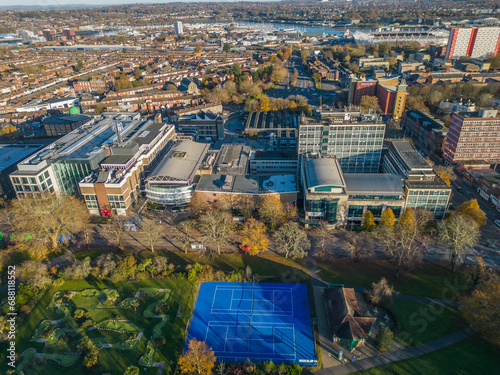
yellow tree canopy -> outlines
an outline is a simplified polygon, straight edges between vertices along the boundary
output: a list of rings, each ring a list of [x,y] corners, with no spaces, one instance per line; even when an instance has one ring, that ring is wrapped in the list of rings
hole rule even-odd
[[[395,225],[396,219],[393,210],[389,207],[385,209],[381,216],[381,220],[380,225],[384,225],[389,227],[393,227]]]
[[[196,373],[199,375],[212,375],[212,370],[215,364],[216,358],[212,349],[206,345],[204,341],[198,341],[195,337],[189,342],[188,351],[179,358],[179,364],[182,373]]]
[[[252,218],[246,221],[245,226],[241,240],[242,246],[248,251],[249,255],[257,255],[267,250],[269,243],[269,239],[266,233],[266,228],[265,224]]]
[[[477,199],[472,199],[469,201],[464,202],[456,209],[455,214],[460,214],[468,216],[480,225],[485,225],[487,221],[485,212],[480,209]]]

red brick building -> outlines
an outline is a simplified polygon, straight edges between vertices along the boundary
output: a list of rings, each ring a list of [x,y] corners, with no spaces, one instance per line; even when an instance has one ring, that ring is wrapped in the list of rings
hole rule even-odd
[[[443,158],[450,164],[457,164],[459,161],[465,168],[473,168],[478,165],[477,161],[483,161],[488,164],[500,163],[500,118],[497,110],[491,110],[481,109],[476,113],[469,113],[465,114],[453,113],[449,130],[444,147]]]

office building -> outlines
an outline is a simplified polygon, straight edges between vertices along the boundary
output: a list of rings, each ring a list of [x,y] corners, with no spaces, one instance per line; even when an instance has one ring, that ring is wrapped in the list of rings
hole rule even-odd
[[[74,28],[64,28],[62,31],[63,36],[66,37],[67,40],[70,40],[75,39],[76,35],[75,30]]]
[[[256,136],[261,140],[267,140],[272,148],[282,151],[289,151],[296,150],[297,144],[297,136],[300,120],[300,112],[287,110],[280,111],[258,112],[249,112],[243,133],[249,136]]]
[[[146,197],[149,202],[160,207],[171,206],[183,206],[190,203],[195,184],[195,178],[199,173],[199,169],[204,166],[212,167],[209,164],[213,163],[213,158],[207,157],[207,154],[210,144],[206,143],[199,143],[191,141],[180,141],[173,146],[146,179],[146,188],[145,186]]]
[[[415,209],[426,209],[432,212],[437,219],[443,218],[447,211],[452,189],[434,172],[432,168],[407,140],[388,142],[388,146],[384,156],[382,171],[386,173],[396,173],[402,176],[404,180],[404,187],[405,207]]]
[[[332,226],[349,227],[361,225],[363,215],[368,209],[372,212],[376,220],[380,220],[383,211],[390,207],[398,218],[402,214],[405,205],[403,183],[400,175],[392,173],[382,173],[372,174],[366,173],[344,174],[337,159],[333,156],[326,156],[307,154],[301,156],[301,181],[303,192],[304,216],[298,219],[307,226],[312,225],[319,225],[322,221]]]
[[[246,209],[251,211],[257,208],[262,198],[269,196],[275,196],[284,204],[296,205],[299,188],[296,175],[274,175],[260,176],[246,175],[214,174],[212,175],[202,175],[196,187],[196,193],[199,197],[207,202],[229,207],[236,209]]]
[[[401,126],[405,133],[407,135],[417,140],[428,149],[434,152],[441,153],[447,133],[447,131],[442,121],[435,118],[428,113],[418,110],[409,110],[404,112],[401,121]]]
[[[21,184],[37,186],[39,185],[34,177],[27,177],[23,180],[17,179],[13,182],[9,177],[10,173],[16,170],[16,164],[33,154],[42,147],[42,145],[36,144],[0,144],[0,198],[9,199],[15,197],[16,195],[13,183],[15,182],[18,187]]]
[[[237,144],[226,144],[222,145],[216,162],[215,169],[216,173],[223,174],[239,175],[243,175],[247,174],[247,163],[251,153],[251,149],[250,146],[243,145]]]
[[[174,27],[175,35],[179,36],[183,34],[183,23],[181,21],[178,21],[174,22]]]
[[[35,38],[35,34],[31,31],[27,30],[23,30],[20,32],[21,40],[22,38],[22,43],[27,44],[29,44],[32,39]]]
[[[46,132],[47,136],[58,136],[67,134],[74,130],[78,128],[92,119],[93,117],[77,113],[69,114],[48,116],[43,119],[42,123]]]
[[[440,102],[439,108],[439,112],[446,114],[457,112],[461,113],[462,112],[475,112],[476,108],[475,104],[469,100],[465,101],[461,99],[453,101],[446,100]]]
[[[477,112],[471,113],[453,113],[447,137],[445,143],[443,156],[446,162],[452,165],[459,163],[465,167],[476,168],[478,167],[483,168],[480,164],[495,164],[500,162],[500,118],[496,109],[481,109]]]
[[[467,56],[474,58],[485,58],[491,56],[491,55],[496,56],[500,47],[500,27],[484,27],[462,28],[452,27],[450,31],[445,57],[446,60],[457,59]]]
[[[401,81],[399,77],[382,77],[375,80],[364,80],[360,81],[356,78],[351,78],[348,95],[348,103],[359,107],[363,96],[377,96],[380,108],[384,114],[392,115],[396,119],[401,117],[405,107],[407,93],[406,91],[407,87],[405,83]]]
[[[309,122],[305,121],[300,124],[298,137],[298,154],[304,154],[308,153],[319,154],[326,156],[336,156],[341,167],[344,173],[375,173],[379,171],[383,141],[385,130],[385,124],[375,115],[364,115],[359,117],[353,118],[349,116],[349,120],[344,120],[340,123],[334,119],[323,121],[313,121]]]
[[[296,174],[298,173],[298,160],[296,152],[271,152],[258,150],[252,152],[248,162],[248,166],[249,174],[255,176],[269,175]]]
[[[378,84],[377,96],[382,113],[390,115],[395,119],[399,119],[402,115],[405,107],[407,94],[406,89],[407,88],[406,84],[399,84],[396,86],[390,86],[382,84]]]
[[[192,135],[195,140],[203,142],[221,140],[224,138],[224,130],[225,120],[221,115],[212,113],[208,111],[199,111],[198,113],[178,116],[174,116],[173,120],[177,132]]]
[[[56,31],[52,29],[44,29],[42,33],[43,37],[45,38],[47,42],[54,41],[55,39]]]
[[[172,125],[158,124],[143,118],[138,114],[114,114],[106,113],[84,124],[36,153],[17,165],[17,170],[9,175],[15,187],[17,196],[21,197],[25,194],[40,193],[46,191],[76,195],[94,195],[89,200],[100,199],[101,206],[110,206],[101,195],[96,197],[95,189],[104,191],[107,183],[128,191],[124,201],[138,197],[139,181],[142,173],[164,150],[169,140],[175,138],[175,130]],[[131,172],[134,176],[134,182],[130,183],[129,176]],[[88,177],[84,184],[79,183]]]

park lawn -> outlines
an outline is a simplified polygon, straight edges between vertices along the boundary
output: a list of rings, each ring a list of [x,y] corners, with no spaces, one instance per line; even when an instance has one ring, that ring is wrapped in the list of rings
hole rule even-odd
[[[399,331],[396,339],[402,344],[406,346],[413,346],[428,342],[464,328],[466,326],[459,311],[455,308],[434,304],[423,303],[398,299],[394,299],[392,303],[388,308],[394,315],[399,324]]]
[[[482,375],[498,373],[500,366],[500,357],[498,354],[498,348],[478,338],[474,337],[432,353],[406,360],[384,365],[364,371],[356,372],[355,375],[459,375]]]
[[[120,294],[120,300],[131,296],[140,288],[149,288],[172,289],[169,302],[176,315],[178,307],[182,305],[184,309],[181,317],[168,321],[162,332],[168,343],[158,351],[155,361],[166,361],[166,368],[167,372],[173,371],[182,350],[185,329],[193,304],[195,286],[187,281],[167,280],[146,280],[135,283],[126,282],[114,284],[110,282],[77,280],[65,282],[62,286],[53,286],[47,290],[28,316],[18,325],[17,344],[17,352],[21,353],[26,349],[32,347],[39,353],[60,354],[67,351],[74,352],[77,343],[81,336],[77,336],[67,344],[59,343],[45,347],[42,343],[29,342],[35,331],[43,319],[54,320],[62,317],[57,313],[49,306],[53,295],[57,291],[80,291],[86,289],[116,289]],[[140,358],[145,352],[146,345],[160,319],[148,319],[143,316],[143,312],[151,302],[155,302],[153,297],[143,299],[137,311],[130,309],[96,309],[92,311],[111,311],[120,319],[127,320],[138,327],[144,328],[144,334],[134,349],[125,351],[117,349],[101,349],[99,356],[101,361],[96,373],[107,373],[121,375],[129,365],[137,365]],[[76,364],[69,368],[62,367],[54,361],[50,360],[22,369],[26,375],[32,375],[40,373],[82,375],[87,373],[82,364],[82,358],[79,358]],[[6,343],[1,343],[0,348],[0,363],[5,364]],[[71,314],[65,327],[79,328]],[[102,335],[100,330],[86,331],[93,337],[107,337],[107,334]],[[157,374],[157,368],[148,368],[143,371],[141,367],[141,374]],[[110,331],[101,332],[109,332],[109,336],[126,337]],[[86,300],[95,299],[95,297],[76,297]],[[6,369],[0,367],[0,373],[4,373]]]
[[[462,272],[453,273],[448,266],[428,263],[417,265],[413,269],[404,271],[399,278],[394,278],[394,265],[387,261],[367,261],[355,262],[348,260],[335,260],[318,262],[321,277],[326,283],[342,284],[367,288],[371,288],[371,284],[378,281],[383,277],[387,278],[394,286],[398,293],[442,299],[454,299],[456,294],[453,290],[465,290],[468,286],[465,276]]]
[[[265,254],[261,257],[257,256],[253,256],[243,253],[223,253],[219,255],[208,256],[190,252],[187,254],[179,252],[165,252],[164,255],[168,258],[170,262],[180,266],[185,266],[189,264],[199,263],[209,265],[215,269],[230,272],[237,269],[245,270],[248,265],[251,267],[254,275],[265,276],[297,276],[307,278],[309,271],[305,260],[300,261],[294,260],[275,254]]]

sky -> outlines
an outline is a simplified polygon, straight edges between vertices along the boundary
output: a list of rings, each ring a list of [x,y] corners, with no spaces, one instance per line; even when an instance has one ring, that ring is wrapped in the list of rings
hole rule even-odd
[[[0,0],[0,6],[10,6],[14,5],[25,6],[36,5],[40,7],[51,6],[51,7],[59,5],[72,4],[77,4],[102,5],[125,4],[148,3],[157,3],[180,2],[189,2],[189,0],[147,0],[14,0],[16,1],[8,0]],[[218,2],[221,0],[191,0],[198,2]],[[232,1],[230,0],[222,0],[225,1]],[[244,0],[238,0],[241,1],[246,1]]]

